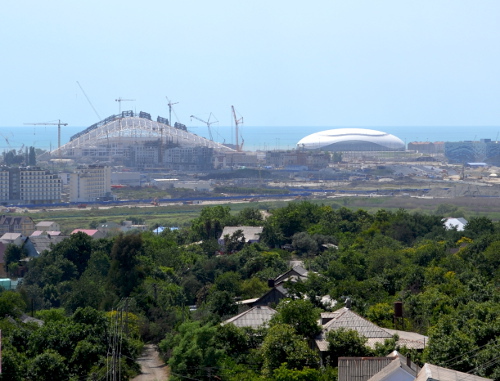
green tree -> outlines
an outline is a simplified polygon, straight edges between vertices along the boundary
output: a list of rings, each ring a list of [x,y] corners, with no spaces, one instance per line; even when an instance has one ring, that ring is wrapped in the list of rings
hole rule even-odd
[[[360,336],[356,330],[347,330],[341,327],[340,329],[332,330],[327,333],[326,338],[328,343],[327,360],[332,367],[338,367],[338,357],[353,357],[368,356],[372,354],[372,351],[366,346],[367,340],[364,336]]]
[[[188,377],[198,379],[208,379],[208,374],[214,374],[218,363],[224,355],[224,351],[215,345],[215,339],[217,331],[216,327],[208,325],[201,326],[199,322],[188,322],[180,325],[178,337],[174,339],[174,343],[171,356],[168,362],[172,369],[173,380],[182,379]],[[161,342],[160,347],[165,348],[170,345],[165,342]]]
[[[28,161],[28,165],[32,166],[36,166],[37,162],[36,157],[35,147],[31,146],[29,148]]]
[[[31,381],[64,381],[68,379],[68,368],[66,364],[66,359],[55,351],[48,349],[29,362],[27,373],[27,379]]]
[[[12,275],[15,274],[13,270],[17,270],[19,261],[26,256],[25,250],[21,247],[17,245],[13,244],[8,244],[4,256],[4,261],[6,270]]]
[[[268,376],[272,375],[273,371],[285,363],[287,368],[301,370],[307,367],[317,369],[319,366],[319,358],[316,352],[310,349],[302,337],[295,332],[295,328],[286,324],[278,324],[269,328],[266,336],[260,349],[264,361],[263,366],[263,371],[264,375]]]
[[[270,322],[270,326],[286,324],[294,328],[297,334],[302,337],[312,337],[319,333],[321,330],[317,322],[320,316],[320,310],[314,307],[314,305],[308,300],[298,300],[282,299],[276,308],[277,312],[272,318]]]
[[[128,297],[132,291],[139,283],[144,276],[143,271],[139,266],[139,257],[143,254],[142,241],[141,235],[137,234],[125,235],[121,234],[115,238],[111,253],[111,265],[108,277],[108,285],[116,290],[118,297]]]

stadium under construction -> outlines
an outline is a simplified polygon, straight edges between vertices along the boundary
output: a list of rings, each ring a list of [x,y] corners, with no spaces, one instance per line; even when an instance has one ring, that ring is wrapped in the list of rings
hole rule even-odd
[[[152,120],[151,115],[145,112],[124,111],[117,115],[112,115],[99,122],[72,136],[69,142],[54,150],[50,154],[52,158],[65,159],[73,159],[81,163],[104,163],[116,165],[126,165],[132,167],[171,167],[174,162],[183,162],[188,166],[203,167],[203,165],[211,164],[211,158],[215,152],[235,152],[235,150],[224,145],[202,137],[188,131],[185,125],[178,123],[171,126],[168,119],[158,116],[156,121]]]

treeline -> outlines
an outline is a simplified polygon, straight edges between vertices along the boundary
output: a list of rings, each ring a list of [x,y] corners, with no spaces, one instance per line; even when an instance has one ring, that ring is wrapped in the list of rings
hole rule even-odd
[[[464,232],[444,229],[440,216],[409,212],[404,210],[371,212],[296,202],[274,210],[265,220],[259,210],[249,207],[234,215],[228,206],[206,207],[188,228],[156,234],[150,233],[122,235],[109,239],[94,240],[82,233],[76,234],[29,262],[19,292],[0,293],[0,308],[6,318],[0,322],[6,347],[4,371],[0,380],[48,380],[36,372],[36,364],[57,358],[67,378],[60,378],[52,371],[51,379],[93,379],[104,373],[117,312],[128,318],[119,322],[127,353],[123,365],[123,380],[135,371],[133,360],[138,355],[141,342],[158,343],[172,370],[172,379],[235,379],[318,380],[335,378],[337,356],[386,354],[397,345],[394,338],[373,351],[365,345],[367,341],[350,330],[328,336],[330,345],[326,363],[321,368],[317,353],[309,349],[309,341],[319,330],[316,322],[320,312],[332,308],[321,301],[325,294],[339,301],[337,309],[348,296],[352,301],[352,309],[380,326],[393,328],[393,301],[402,301],[405,309],[405,330],[428,334],[430,341],[423,354],[399,348],[418,362],[427,362],[500,380],[500,365],[494,362],[500,347],[500,231],[497,224],[486,218],[470,218]],[[238,312],[238,300],[260,297],[269,290],[267,280],[285,272],[291,259],[301,259],[311,271],[306,281],[287,284],[291,300],[276,307],[278,311],[268,328],[257,332],[219,323]],[[218,239],[224,227],[238,225],[264,226],[260,244],[243,245],[238,234],[225,238],[226,252],[221,255]],[[44,326],[20,323],[19,317],[30,309],[45,322]],[[58,325],[68,333],[36,345],[31,342],[40,337],[49,338]],[[82,313],[93,317],[82,323]],[[6,304],[4,298],[15,301]]]

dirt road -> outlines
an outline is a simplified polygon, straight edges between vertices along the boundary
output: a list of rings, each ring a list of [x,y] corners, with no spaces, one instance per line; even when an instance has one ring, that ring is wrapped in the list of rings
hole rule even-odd
[[[168,380],[168,376],[167,367],[164,363],[160,358],[156,346],[149,344],[145,346],[145,347],[141,357],[137,361],[141,366],[141,374],[131,380],[133,381],[161,381]]]

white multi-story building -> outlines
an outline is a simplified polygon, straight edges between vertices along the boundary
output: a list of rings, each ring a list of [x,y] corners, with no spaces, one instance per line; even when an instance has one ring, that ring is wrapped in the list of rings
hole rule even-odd
[[[28,204],[42,204],[47,203],[60,202],[61,198],[61,181],[58,176],[38,167],[14,168],[6,167],[0,170],[0,201],[7,202],[12,202]]]
[[[69,202],[89,202],[96,201],[103,197],[110,195],[111,189],[111,168],[109,167],[96,165],[91,165],[83,167],[78,167],[76,171],[70,174],[69,185]]]

